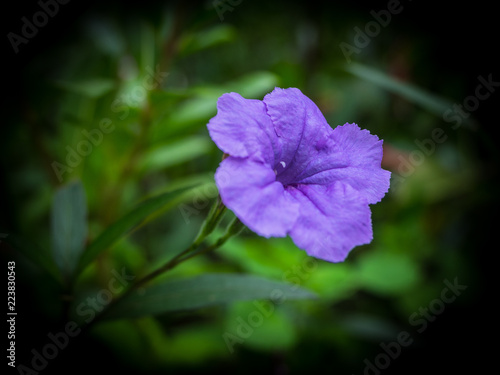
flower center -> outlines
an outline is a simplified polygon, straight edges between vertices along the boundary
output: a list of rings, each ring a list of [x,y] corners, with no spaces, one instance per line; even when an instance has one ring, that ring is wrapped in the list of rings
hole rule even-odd
[[[274,172],[277,176],[278,174],[278,169],[280,169],[280,174],[283,171],[286,166],[286,163],[284,161],[280,161],[275,167]],[[278,165],[281,165],[282,167],[283,168],[279,168]]]
[[[275,165],[274,171],[276,175],[276,181],[280,182],[284,187],[286,187],[293,183],[293,179],[294,175],[292,170],[287,165],[285,161],[281,161]]]

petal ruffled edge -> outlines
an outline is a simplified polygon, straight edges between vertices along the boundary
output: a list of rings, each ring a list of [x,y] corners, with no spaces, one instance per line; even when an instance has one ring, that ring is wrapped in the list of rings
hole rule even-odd
[[[312,185],[303,185],[290,189],[290,193],[300,205],[300,214],[290,233],[291,238],[298,247],[304,250],[311,256],[331,262],[340,262],[345,260],[351,250],[357,246],[370,243],[373,237],[371,218],[371,213],[368,203],[350,186],[339,183],[329,186]]]
[[[250,157],[256,160],[264,161],[272,166],[274,163],[274,155],[279,152],[275,133],[270,119],[267,114],[265,105],[262,101],[253,99],[246,99],[236,93],[228,93],[223,95],[218,99],[217,106],[217,115],[212,118],[207,125],[208,130],[211,138],[222,151],[236,157]]]
[[[306,170],[304,170],[299,178],[299,183],[310,184],[328,185],[337,182],[348,184],[356,190],[371,204],[379,202],[389,190],[391,172],[381,168],[381,162],[383,154],[382,141],[376,135],[372,135],[368,130],[362,129],[356,124],[347,123],[335,128],[326,143],[325,152],[319,154],[317,158],[311,161]]]

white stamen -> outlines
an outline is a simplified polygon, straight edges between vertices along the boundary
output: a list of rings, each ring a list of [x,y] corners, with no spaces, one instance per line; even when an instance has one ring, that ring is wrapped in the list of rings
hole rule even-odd
[[[275,168],[274,171],[275,175],[277,175],[277,172]]]
[[[283,161],[280,162],[280,163],[284,169],[286,167],[286,163]]]

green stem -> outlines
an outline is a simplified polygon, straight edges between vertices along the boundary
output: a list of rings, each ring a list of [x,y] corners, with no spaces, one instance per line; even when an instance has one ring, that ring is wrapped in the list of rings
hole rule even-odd
[[[160,267],[145,276],[133,284],[130,288],[113,300],[106,307],[96,318],[86,325],[83,329],[87,330],[92,326],[103,319],[111,309],[118,302],[133,292],[154,279],[172,269],[181,263],[198,255],[203,254],[216,249],[221,246],[231,237],[240,233],[245,226],[236,218],[229,224],[224,235],[211,245],[195,251],[213,231],[220,221],[226,208],[222,203],[219,197],[212,207],[207,218],[203,224],[196,238],[190,246]]]
[[[226,209],[225,205],[221,202],[220,196],[218,196],[215,203],[212,206],[206,219],[202,225],[198,234],[193,243],[194,248],[196,248],[204,241],[206,237],[212,233],[219,223],[224,214]]]
[[[200,246],[206,236],[199,243],[195,240],[192,245],[159,268],[145,276],[134,284],[126,293],[129,293],[129,291],[137,289],[162,274],[172,269],[181,263],[196,256],[212,251],[220,247],[231,237],[240,233],[245,227],[236,217],[229,225],[224,235],[218,239],[215,243],[209,246],[202,248],[197,251],[193,251]]]
[[[245,227],[238,218],[234,218],[232,222],[228,226],[225,233],[222,237],[218,238],[214,244],[190,253],[180,259],[179,263],[194,257],[198,255],[206,253],[216,249],[220,247],[230,238],[234,236],[239,234]]]

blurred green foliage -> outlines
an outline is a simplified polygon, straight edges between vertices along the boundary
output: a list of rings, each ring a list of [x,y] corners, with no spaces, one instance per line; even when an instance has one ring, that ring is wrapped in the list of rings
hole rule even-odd
[[[475,282],[478,271],[470,268],[471,255],[466,245],[467,212],[478,200],[472,193],[481,185],[482,171],[473,145],[475,134],[467,126],[454,131],[441,117],[444,110],[467,94],[452,73],[443,75],[439,84],[429,84],[438,73],[427,63],[426,38],[397,37],[397,25],[387,28],[348,65],[338,43],[352,40],[353,26],[365,23],[370,11],[332,6],[332,13],[311,15],[300,2],[287,3],[285,13],[282,2],[254,4],[245,0],[226,13],[222,23],[212,3],[171,2],[121,10],[105,6],[91,6],[71,30],[71,34],[29,64],[24,72],[24,107],[6,132],[10,142],[2,150],[17,166],[8,168],[7,190],[14,210],[2,223],[2,231],[10,234],[7,243],[19,265],[19,287],[29,289],[31,314],[52,327],[75,313],[78,303],[106,288],[115,269],[140,278],[189,246],[217,194],[212,178],[222,155],[207,135],[206,124],[216,112],[217,97],[232,90],[247,98],[261,99],[275,87],[298,87],[319,105],[331,127],[353,121],[385,140],[384,168],[393,170],[393,184],[387,197],[373,208],[374,239],[371,244],[354,249],[345,263],[331,264],[309,258],[288,239],[262,239],[247,231],[212,254],[194,258],[168,273],[158,285],[208,274],[242,273],[277,281],[315,293],[318,299],[284,302],[270,307],[262,300],[238,301],[189,311],[165,313],[166,307],[149,316],[99,322],[77,348],[99,359],[93,346],[114,357],[119,366],[137,371],[195,371],[210,368],[244,374],[261,366],[269,373],[283,365],[293,374],[327,362],[331,371],[362,372],[364,358],[378,354],[381,340],[394,340],[401,330],[413,331],[408,317],[440,296],[444,280],[457,278],[467,285]],[[435,128],[443,128],[448,139],[426,155],[413,141],[428,139]],[[408,173],[401,173],[399,154],[407,159],[416,149],[425,157]],[[45,343],[47,329],[38,327],[32,341],[23,338],[26,351]],[[243,329],[242,320],[252,332],[228,345],[223,334]],[[59,276],[55,264],[75,276],[69,286]],[[466,304],[471,297],[465,293],[454,304]],[[77,354],[63,353],[71,359],[82,360]],[[83,258],[72,258],[86,247]],[[479,126],[471,117],[469,127]],[[74,246],[69,258],[63,253]]]

